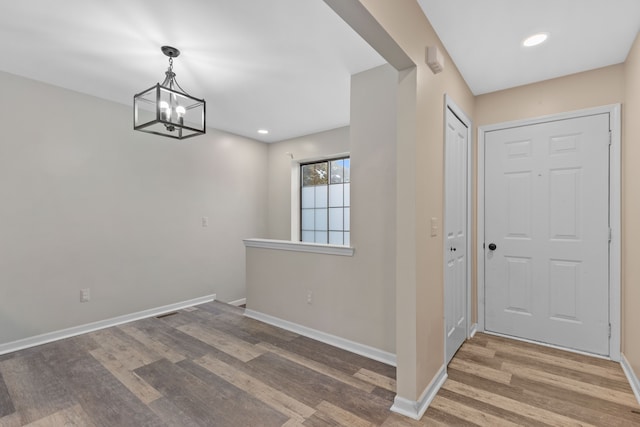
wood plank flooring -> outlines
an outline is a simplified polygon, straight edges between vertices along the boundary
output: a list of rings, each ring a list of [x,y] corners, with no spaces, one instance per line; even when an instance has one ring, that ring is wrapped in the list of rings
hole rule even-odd
[[[49,344],[0,356],[0,427],[29,426],[187,426],[308,426],[399,426],[640,426],[640,408],[619,365],[612,362],[482,334],[465,343],[448,367],[448,378],[421,421],[415,421],[389,412],[395,393],[395,368],[244,317],[242,309],[215,301],[158,318],[146,319]]]

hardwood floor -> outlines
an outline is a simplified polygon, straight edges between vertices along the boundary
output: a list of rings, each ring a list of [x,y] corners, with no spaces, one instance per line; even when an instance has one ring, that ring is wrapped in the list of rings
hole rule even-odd
[[[161,317],[142,320],[22,351],[0,356],[0,426],[288,426],[509,426],[623,426],[640,425],[640,408],[619,365],[612,362],[482,334],[465,343],[448,368],[448,379],[421,420],[415,421],[389,412],[395,393],[395,368],[244,317],[242,309],[217,302],[212,302]]]

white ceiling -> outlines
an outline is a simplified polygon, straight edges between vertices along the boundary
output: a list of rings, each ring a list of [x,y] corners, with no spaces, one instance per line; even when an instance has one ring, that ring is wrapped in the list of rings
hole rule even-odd
[[[183,51],[174,64],[178,82],[189,94],[207,99],[207,126],[268,142],[272,142],[347,125],[349,121],[349,88],[351,75],[384,63],[383,59],[321,0],[183,0],[179,2],[164,0],[23,0],[3,2],[0,8],[0,70],[125,104],[131,105],[133,95],[163,80],[168,61],[159,48],[167,43]],[[418,0],[474,94],[480,94],[617,63],[623,62],[640,27],[640,0]],[[552,34],[546,44],[527,50],[521,47],[521,41],[530,33],[543,30]],[[256,133],[259,128],[267,128],[271,134],[264,136]]]
[[[624,62],[640,27],[640,0],[417,0],[473,93],[477,95]],[[549,39],[544,44],[531,48],[523,48],[522,41],[528,36],[538,32],[550,33]]]
[[[347,125],[349,120],[350,75],[383,64],[384,60],[321,0],[135,0],[22,0],[4,1],[0,7],[0,70],[125,104],[132,105],[133,95],[163,80],[168,61],[159,48],[163,45],[171,45],[181,50],[181,54],[174,62],[174,71],[182,88],[193,96],[204,97],[207,102],[207,126],[268,142],[280,140]],[[271,132],[266,137],[257,133],[261,127]]]

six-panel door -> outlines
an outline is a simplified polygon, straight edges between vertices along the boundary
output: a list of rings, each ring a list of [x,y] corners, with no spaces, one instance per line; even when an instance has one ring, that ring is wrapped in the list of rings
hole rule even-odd
[[[603,355],[609,355],[609,268],[608,263],[609,235],[609,114],[589,116],[486,132],[485,139],[485,330]],[[494,251],[487,248],[490,243],[495,245]]]

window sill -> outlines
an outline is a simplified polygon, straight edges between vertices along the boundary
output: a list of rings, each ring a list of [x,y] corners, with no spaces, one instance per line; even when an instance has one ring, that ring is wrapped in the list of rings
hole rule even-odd
[[[353,256],[355,250],[353,247],[345,246],[320,244],[301,242],[280,240],[262,239],[244,239],[245,248],[246,247],[281,250],[299,252],[305,252],[331,255],[346,256]]]

